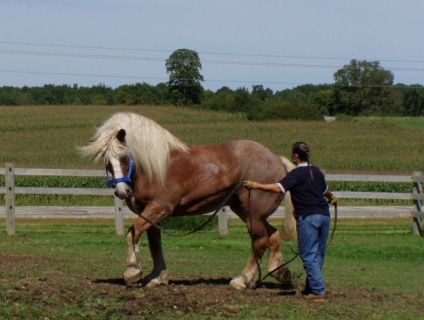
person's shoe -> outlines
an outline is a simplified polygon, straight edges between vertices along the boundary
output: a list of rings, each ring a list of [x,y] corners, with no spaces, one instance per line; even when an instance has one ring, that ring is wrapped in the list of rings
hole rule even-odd
[[[300,293],[303,297],[304,296],[307,295],[311,293],[309,289],[307,288],[305,288],[301,290]]]
[[[302,296],[302,298],[309,301],[319,302],[323,302],[327,299],[326,298],[324,294],[321,295],[317,294],[309,293],[307,294]]]
[[[298,290],[295,295],[297,299],[298,298],[303,299],[304,297],[305,296],[311,293],[310,292],[310,291],[306,289],[301,289],[303,290]]]

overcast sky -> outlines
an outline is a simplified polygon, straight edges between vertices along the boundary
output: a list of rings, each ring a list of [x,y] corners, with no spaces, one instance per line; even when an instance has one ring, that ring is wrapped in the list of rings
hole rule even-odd
[[[420,0],[255,0],[114,0],[0,0],[0,85],[33,86],[48,84],[75,84],[89,86],[101,83],[111,87],[138,82],[155,83],[168,81],[164,60],[176,49],[187,48],[198,52],[203,66],[201,72],[205,78],[204,87],[215,90],[223,86],[251,88],[256,83],[277,90],[307,83],[333,83],[333,73],[352,59],[380,60],[382,66],[394,73],[395,83],[424,84],[424,1]]]

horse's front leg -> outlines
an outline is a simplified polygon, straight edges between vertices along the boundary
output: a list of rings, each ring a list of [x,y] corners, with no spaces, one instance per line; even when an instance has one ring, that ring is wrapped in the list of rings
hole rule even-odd
[[[150,228],[157,228],[151,225],[146,219],[152,222],[156,224],[169,214],[170,211],[153,204],[148,205],[142,213],[145,218],[139,217],[130,229],[127,235],[128,252],[126,264],[127,268],[123,275],[125,281],[127,285],[132,285],[138,282],[142,279],[142,267],[139,255],[139,243],[142,233]],[[160,258],[153,257],[154,262],[156,258],[158,268],[160,265]],[[150,250],[157,248],[157,245],[153,245]],[[158,257],[162,255],[160,251]],[[155,233],[151,232],[151,236]],[[159,240],[160,238],[160,232],[159,234]]]
[[[166,265],[163,253],[161,237],[161,230],[155,227],[152,227],[146,230],[147,233],[150,252],[153,260],[153,268],[152,272],[143,279],[143,282],[146,287],[152,287],[164,284],[168,284],[168,275],[166,269]]]
[[[139,238],[141,237],[136,237],[136,232],[135,225],[132,225],[129,230],[127,234],[127,240],[128,250],[126,264],[127,268],[123,275],[124,280],[127,285],[132,285],[138,283],[142,278],[142,268],[141,263],[139,259]]]

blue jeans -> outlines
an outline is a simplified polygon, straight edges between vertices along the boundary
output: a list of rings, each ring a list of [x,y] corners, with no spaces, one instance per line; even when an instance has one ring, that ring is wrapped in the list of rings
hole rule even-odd
[[[304,268],[307,274],[306,285],[306,290],[314,294],[325,294],[325,287],[324,278],[322,272],[322,268],[324,260],[326,245],[328,237],[330,225],[330,217],[322,214],[312,214],[304,217],[300,216],[297,220],[298,240],[300,256],[303,262]]]

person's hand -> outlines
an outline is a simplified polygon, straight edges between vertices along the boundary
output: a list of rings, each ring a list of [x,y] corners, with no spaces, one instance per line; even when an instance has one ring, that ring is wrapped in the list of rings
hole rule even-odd
[[[335,194],[331,194],[330,198],[328,200],[329,204],[335,205],[336,203],[337,205],[337,200],[338,200],[336,196],[333,195]]]
[[[259,185],[257,182],[249,180],[245,180],[247,181],[243,181],[243,186],[248,189],[250,190],[252,189],[256,189],[260,186]]]
[[[324,196],[325,196],[326,200],[327,198],[328,203],[333,205],[337,204],[337,198],[332,192],[328,191],[327,191]]]

